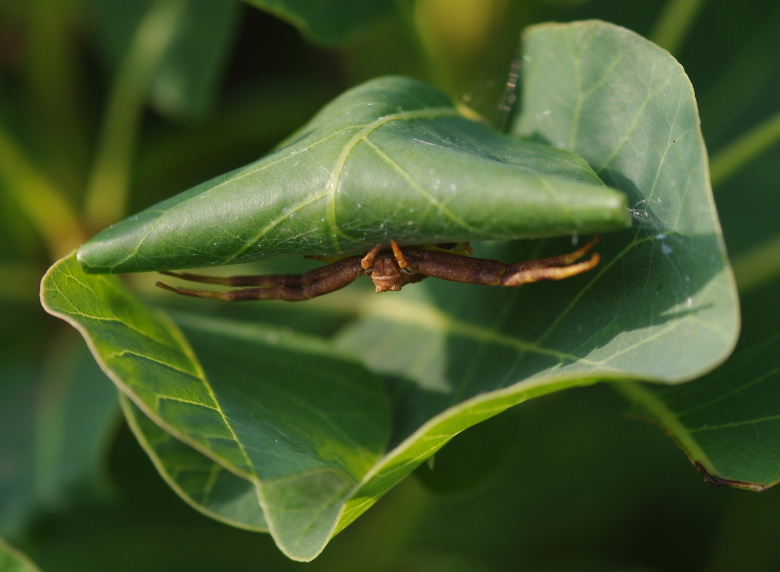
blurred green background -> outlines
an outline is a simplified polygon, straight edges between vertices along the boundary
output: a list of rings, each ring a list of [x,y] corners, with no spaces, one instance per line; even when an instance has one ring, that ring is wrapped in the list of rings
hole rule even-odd
[[[120,418],[114,387],[97,368],[74,330],[43,312],[37,300],[38,282],[48,266],[103,227],[202,181],[260,157],[343,89],[382,74],[404,74],[427,80],[499,125],[506,118],[499,106],[522,29],[533,22],[597,18],[625,26],[669,49],[685,68],[695,88],[712,163],[714,191],[739,286],[743,313],[742,349],[780,333],[780,223],[780,2],[708,0],[624,2],[617,0],[398,0],[336,47],[257,7],[233,1],[0,0],[0,535],[29,555],[44,570],[181,571],[310,569],[317,570],[695,570],[780,570],[780,493],[707,488],[681,451],[656,427],[623,417],[627,404],[607,386],[574,390],[528,402],[459,436],[457,449],[479,456],[492,431],[516,433],[515,446],[500,455],[491,472],[474,481],[456,462],[448,475],[472,483],[469,488],[433,482],[423,468],[333,541],[320,558],[307,565],[286,561],[268,536],[237,530],[205,518],[183,503],[163,482]],[[440,474],[448,456],[437,456]]]

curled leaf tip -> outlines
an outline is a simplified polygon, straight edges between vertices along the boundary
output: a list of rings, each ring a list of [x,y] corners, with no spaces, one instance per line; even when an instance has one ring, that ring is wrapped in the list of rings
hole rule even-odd
[[[631,222],[624,193],[606,187],[584,160],[564,150],[502,134],[485,125],[463,117],[445,95],[422,82],[400,77],[388,77],[370,81],[345,93],[326,106],[284,146],[256,162],[206,182],[105,230],[80,249],[78,259],[87,272],[114,273],[196,268],[293,256],[338,256],[364,252],[379,243],[413,245],[484,240],[506,240],[604,232],[626,228]]]

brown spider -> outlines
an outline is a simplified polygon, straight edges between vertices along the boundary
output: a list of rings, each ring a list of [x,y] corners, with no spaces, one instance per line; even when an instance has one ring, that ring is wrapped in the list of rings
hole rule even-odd
[[[221,292],[176,288],[157,282],[158,287],[183,295],[231,301],[279,299],[289,301],[302,301],[333,292],[345,287],[361,275],[370,275],[377,292],[401,290],[404,285],[421,281],[429,276],[455,282],[511,287],[543,280],[559,280],[591,270],[600,262],[599,253],[594,253],[589,260],[573,264],[596,245],[600,237],[595,236],[591,241],[572,253],[508,265],[496,260],[472,258],[451,251],[452,245],[442,247],[410,247],[401,249],[393,239],[389,250],[378,244],[364,255],[350,256],[300,275],[276,275],[220,277],[169,272],[163,274],[190,281],[236,287],[252,287]],[[465,254],[471,254],[471,249],[467,244],[459,249]]]

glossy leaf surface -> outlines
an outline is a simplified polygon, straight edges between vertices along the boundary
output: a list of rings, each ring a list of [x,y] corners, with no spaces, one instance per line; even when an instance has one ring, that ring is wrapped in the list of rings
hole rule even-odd
[[[606,188],[581,159],[567,152],[502,135],[484,125],[465,119],[442,93],[418,81],[393,77],[371,81],[340,96],[325,108],[286,145],[257,162],[207,182],[112,226],[80,248],[78,256],[86,271],[119,273],[199,267],[304,255],[327,256],[365,252],[377,243],[422,244],[476,240],[500,240],[610,231],[626,227],[630,222],[623,193]]]
[[[704,475],[708,483],[716,487],[726,485],[762,490],[777,483],[780,478],[780,449],[778,435],[780,431],[780,410],[776,397],[780,374],[780,335],[759,346],[736,354],[715,371],[685,386],[660,388],[636,384],[628,385],[620,391],[635,404],[631,413],[652,420],[670,434]]]
[[[338,46],[354,38],[377,18],[390,13],[396,8],[391,0],[322,0],[314,2],[307,0],[246,0],[248,4],[272,13],[296,26],[310,40],[326,46]]]
[[[52,267],[42,286],[42,299],[47,310],[79,328],[105,372],[136,405],[159,426],[222,467],[254,484],[262,510],[237,509],[219,501],[232,494],[248,494],[231,478],[220,480],[221,468],[202,459],[193,462],[191,452],[136,423],[136,430],[149,433],[145,446],[178,484],[175,489],[191,502],[205,505],[202,510],[250,529],[264,528],[263,517],[280,547],[294,558],[305,558],[320,551],[331,534],[341,508],[354,487],[379,459],[389,435],[389,410],[383,387],[371,372],[324,341],[279,329],[196,316],[178,315],[179,329],[166,315],[146,309],[112,276],[85,274],[73,254]],[[203,477],[211,470],[211,480]]]
[[[526,67],[524,106],[517,130],[542,139],[545,116],[557,117],[581,106],[573,121],[589,122],[573,139],[583,150],[604,152],[587,158],[617,185],[631,195],[635,206],[635,228],[605,235],[599,248],[604,260],[594,271],[563,281],[505,289],[427,281],[365,301],[355,284],[339,293],[364,311],[336,336],[334,344],[267,325],[173,313],[177,325],[134,300],[113,276],[87,274],[73,255],[53,267],[42,284],[46,308],[81,329],[108,374],[153,423],[185,444],[180,446],[129,409],[142,442],[166,478],[198,509],[247,528],[261,528],[258,509],[233,505],[229,516],[209,500],[206,473],[225,474],[224,469],[254,484],[262,515],[280,548],[297,561],[314,559],[334,532],[343,528],[459,432],[531,397],[602,380],[639,379],[669,383],[689,380],[716,366],[732,349],[738,326],[736,296],[707,182],[707,161],[690,84],[677,63],[665,52],[624,29],[599,23],[532,28],[526,36],[526,62],[548,58],[576,69],[559,69],[550,64]],[[547,241],[478,245],[478,255],[512,262],[574,249],[570,237]],[[610,98],[622,81],[625,108],[635,110],[622,117],[585,104],[592,97]],[[565,83],[578,67],[588,70],[589,90],[580,85],[554,92],[549,84]],[[632,137],[643,132],[649,150],[675,144],[665,152],[635,154],[641,143]],[[245,503],[257,502],[249,489],[234,483],[233,494]],[[456,160],[449,169],[472,182],[485,174],[462,169]],[[333,411],[348,416],[340,431],[333,431]],[[330,107],[309,126],[316,132],[327,120]],[[496,153],[487,136],[480,140],[488,155]],[[624,71],[611,58],[633,59]],[[297,145],[314,131],[303,131],[291,145]],[[418,219],[435,228],[437,217]],[[308,371],[314,355],[322,366]],[[664,176],[644,177],[653,167]],[[372,166],[376,155],[361,155]],[[513,168],[493,160],[495,169]],[[314,444],[327,435],[323,449]],[[592,87],[611,86],[604,94]],[[349,358],[358,355],[367,368]]]

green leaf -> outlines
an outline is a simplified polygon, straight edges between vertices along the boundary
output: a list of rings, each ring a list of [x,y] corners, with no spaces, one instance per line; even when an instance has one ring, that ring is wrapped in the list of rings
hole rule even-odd
[[[130,427],[164,479],[187,503],[208,516],[234,526],[259,531],[268,531],[258,491],[252,482],[236,475],[161,429],[147,417],[123,394],[120,401]]]
[[[150,99],[156,110],[165,115],[182,120],[196,120],[207,114],[216,102],[219,88],[238,29],[240,4],[235,0],[188,0],[172,40],[156,70],[150,86]]]
[[[660,388],[638,384],[627,384],[619,390],[634,404],[631,411],[635,415],[648,418],[661,426],[680,445],[708,483],[716,487],[726,485],[757,490],[764,490],[780,481],[780,448],[777,443],[780,430],[780,408],[777,403],[777,385],[780,381],[780,336],[775,336],[759,346],[737,353],[721,366],[709,374],[685,386]]]
[[[0,537],[0,569],[4,572],[39,572],[39,568],[23,554],[14,548],[10,546]]]
[[[478,240],[498,240],[608,231],[626,227],[630,221],[623,194],[607,189],[581,160],[567,152],[502,135],[484,125],[463,118],[445,95],[422,83],[393,76],[368,82],[338,97],[294,136],[294,141],[257,162],[207,182],[109,228],[80,248],[78,258],[88,272],[133,272],[198,267],[304,255],[332,256],[366,251],[378,243],[421,244]]]
[[[65,511],[88,501],[94,501],[107,496],[110,481],[106,473],[105,458],[116,427],[118,409],[115,391],[109,384],[93,358],[76,337],[69,336],[54,347],[45,358],[46,365],[27,363],[3,369],[0,393],[0,464],[9,469],[0,472],[0,524],[0,534],[20,535],[36,516]]]
[[[0,532],[5,535],[18,534],[28,524],[37,509],[33,479],[35,463],[35,447],[36,391],[39,387],[29,381],[39,375],[39,371],[30,364],[26,367],[4,367],[2,372],[3,380],[0,386],[0,430],[4,438],[0,442],[0,465],[9,468],[0,473],[0,496],[4,501],[0,508]]]
[[[197,119],[209,111],[214,103],[218,84],[237,29],[240,3],[235,0],[188,0],[174,23],[175,30],[149,81],[149,98],[157,111],[178,119]],[[145,17],[154,4],[153,0],[139,0],[132,2],[105,0],[89,0],[88,5],[97,24],[96,29],[104,62],[111,69],[118,69],[138,34]]]
[[[391,14],[395,8],[393,0],[322,0],[315,2],[308,0],[245,0],[251,5],[274,14],[280,18],[289,22],[298,28],[302,34],[314,42],[325,46],[334,47],[344,44],[354,39],[372,23],[381,16]]]
[[[637,222],[632,230],[605,236],[601,249],[605,260],[595,271],[556,284],[533,284],[511,291],[431,282],[379,300],[366,309],[362,319],[340,334],[339,343],[362,357],[371,368],[385,376],[393,401],[394,420],[393,449],[372,472],[372,478],[356,496],[365,504],[382,493],[460,430],[523,400],[549,392],[606,379],[642,379],[667,383],[686,381],[706,373],[730,355],[738,333],[738,305],[707,178],[707,160],[691,86],[679,65],[665,52],[627,30],[600,22],[532,27],[525,35],[523,110],[515,128],[523,135],[545,138],[582,154],[602,177],[632,196]],[[484,246],[481,255],[509,262],[567,250],[564,240],[538,247],[517,244]]]
[[[429,490],[438,494],[449,495],[462,495],[472,493],[490,482],[507,467],[517,451],[519,438],[525,428],[521,415],[521,408],[515,408],[476,425],[454,437],[449,443],[415,471],[415,476],[421,480]]]
[[[74,255],[53,266],[43,283],[43,301],[48,310],[80,328],[111,378],[156,425],[223,468],[254,483],[270,532],[283,551],[296,560],[314,559],[334,533],[342,529],[459,432],[531,397],[602,380],[642,379],[668,383],[689,380],[716,366],[732,350],[738,327],[736,295],[708,185],[705,152],[690,84],[678,64],[665,52],[624,29],[599,23],[534,28],[527,34],[524,106],[517,126],[541,124],[523,134],[559,142],[542,129],[548,115],[586,124],[571,138],[588,161],[635,202],[636,227],[602,237],[603,264],[591,272],[564,281],[507,289],[429,281],[365,302],[361,316],[337,335],[334,345],[276,327],[175,313],[177,326],[135,301],[113,276],[87,274]],[[509,225],[538,225],[530,235],[555,235],[551,226],[500,198],[524,196],[524,209],[534,209],[529,189],[567,191],[566,212],[539,206],[544,216],[562,217],[572,223],[565,233],[586,231],[569,207],[584,188],[601,210],[614,213],[610,228],[624,223],[621,199],[599,185],[580,160],[525,141],[508,139],[457,115],[443,96],[420,84],[391,77],[371,82],[337,99],[281,149],[261,162],[266,173],[256,176],[255,166],[229,174],[202,210],[196,206],[213,182],[118,225],[78,252],[91,270],[135,270],[238,261],[241,253],[212,244],[238,236],[251,247],[259,228],[270,235],[284,222],[287,233],[264,237],[264,256],[344,252],[399,235],[408,219],[402,208],[417,209],[406,241],[434,242],[464,238],[510,239]],[[190,500],[208,513],[203,474],[214,466],[179,449],[169,454],[172,441],[142,432],[149,452],[180,490],[184,479],[171,478],[185,466],[197,467]],[[371,196],[360,217],[346,218],[339,209],[328,210],[328,181],[339,164],[341,197],[358,193],[381,181],[396,184],[410,172],[426,184]],[[477,245],[481,256],[516,261],[572,250],[571,237],[543,241]],[[314,184],[314,192],[301,198],[259,193],[247,181],[254,174],[263,185],[291,192]],[[345,348],[381,376],[392,403],[392,433],[387,425],[387,404],[375,376],[334,348]],[[529,155],[558,161],[551,176],[548,169],[527,176]],[[591,86],[581,93],[567,84],[581,66]],[[350,420],[339,433],[322,411],[339,412]],[[193,230],[185,224],[211,212],[217,222]],[[429,200],[453,181],[462,194]],[[156,228],[166,230],[157,246],[146,250]],[[455,212],[470,223],[460,227],[444,212]],[[184,232],[176,232],[167,213],[175,213]],[[276,214],[268,214],[269,200],[279,198]],[[390,228],[366,238],[381,223]],[[357,306],[353,289],[342,293]],[[601,188],[610,199],[594,197]],[[289,393],[297,400],[277,401]],[[317,215],[305,210],[316,203]]]
[[[73,340],[69,340],[67,348],[49,357],[57,362],[56,370],[44,378],[39,406],[37,472],[37,491],[50,507],[60,507],[73,502],[74,498],[81,500],[107,492],[107,475],[106,458],[119,418],[118,406],[114,389],[106,383],[106,378],[89,353],[81,346],[73,347]]]
[[[585,22],[568,25],[541,25],[525,33],[523,112],[515,124],[516,133],[543,140],[582,156],[605,182],[628,193],[637,222],[633,230],[616,237],[605,256],[611,268],[604,278],[604,286],[621,288],[620,310],[610,327],[624,331],[618,338],[620,345],[605,349],[618,352],[617,362],[628,364],[641,356],[641,368],[649,367],[649,372],[635,376],[682,381],[700,375],[727,357],[736,341],[739,325],[738,304],[709,182],[707,157],[692,87],[681,66],[664,51],[625,29],[600,22]],[[664,357],[652,365],[656,355]]]
[[[181,314],[177,319],[182,331],[162,313],[150,311],[131,297],[115,276],[86,275],[73,254],[51,267],[42,284],[42,302],[49,312],[69,322],[83,334],[104,371],[131,400],[157,425],[231,472],[253,483],[269,529],[284,552],[296,559],[311,558],[319,552],[333,532],[337,517],[348,495],[380,457],[390,432],[387,400],[377,378],[356,361],[326,342],[282,329]],[[246,528],[259,528],[259,511],[214,508],[203,480],[203,471],[213,469],[199,459],[192,476],[180,473],[193,458],[188,453],[182,462],[181,450],[155,434],[146,447],[169,474],[177,473],[177,488],[205,511],[236,519],[244,515]],[[240,493],[233,480],[217,492],[225,495],[227,488]],[[183,487],[181,483],[190,476],[202,482]]]

